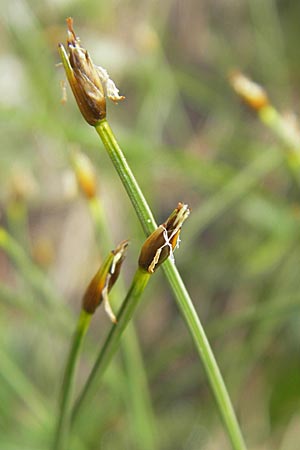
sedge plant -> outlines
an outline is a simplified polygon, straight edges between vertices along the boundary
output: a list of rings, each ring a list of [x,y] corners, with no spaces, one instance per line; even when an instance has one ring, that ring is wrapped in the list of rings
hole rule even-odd
[[[151,276],[156,270],[169,256],[173,259],[173,253],[177,246],[182,225],[189,215],[190,211],[187,205],[179,203],[168,219],[155,230],[146,240],[141,250],[138,262],[138,267],[134,276],[131,286],[121,307],[116,321],[117,325],[112,327],[102,348],[89,377],[75,406],[73,413],[73,420],[75,420],[83,404],[87,403],[92,396],[102,375],[106,369],[111,359],[118,348],[122,334],[132,318],[133,314],[139,303],[141,296],[149,281]]]
[[[267,126],[280,140],[287,150],[286,155],[288,166],[297,185],[300,189],[300,180],[299,176],[300,166],[300,133],[294,121],[282,115],[271,102],[264,88],[239,71],[235,71],[230,74],[229,80],[232,87],[237,94],[242,98],[244,102],[254,110],[263,124]]]
[[[81,113],[89,125],[93,126],[100,137],[109,156],[125,188],[145,233],[147,237],[156,232],[157,226],[149,206],[130,168],[106,118],[106,97],[117,103],[125,98],[119,95],[119,91],[105,69],[94,65],[87,51],[80,44],[74,32],[72,19],[68,17],[67,22],[68,26],[67,53],[63,45],[59,43],[59,52],[71,88]],[[163,268],[169,284],[195,343],[196,348],[202,361],[222,418],[226,427],[233,449],[242,450],[246,448],[244,441],[232,404],[220,371],[210,345],[190,297],[173,261],[169,257],[164,263]],[[149,272],[144,272],[139,285],[145,284],[150,275]],[[130,296],[135,297],[139,292],[139,288],[132,286]],[[104,351],[106,356],[111,354],[111,350],[102,349],[99,358]],[[91,383],[84,390],[90,390]],[[111,342],[111,337],[105,342]],[[92,376],[96,379],[97,373]],[[77,415],[79,411],[77,406]]]
[[[112,322],[116,323],[116,318],[112,310],[109,302],[108,293],[117,280],[124,259],[128,241],[122,241],[115,250],[111,251],[95,275],[90,282],[83,297],[82,306],[73,338],[64,374],[61,392],[60,406],[53,444],[53,450],[63,450],[67,448],[68,443],[70,420],[70,413],[72,406],[72,398],[76,373],[76,369],[79,361],[79,357],[84,338],[88,330],[92,317],[100,303],[104,303],[105,310]]]
[[[146,372],[144,366],[143,358],[134,324],[132,320],[128,325],[127,329],[121,344],[121,350],[124,358],[125,368],[125,372],[129,374],[126,392],[131,408],[128,408],[133,412],[129,416],[132,427],[132,432],[136,439],[137,445],[147,450],[154,450],[157,448],[156,433],[157,426],[154,415]],[[97,191],[97,179],[96,172],[91,160],[85,154],[78,150],[72,152],[71,162],[76,177],[77,183],[88,205],[96,235],[96,239],[102,254],[105,254],[108,246],[112,246],[112,238],[106,215],[104,211],[101,199]],[[125,298],[125,287],[121,275],[114,289],[114,297],[120,299]],[[116,374],[119,376],[119,366],[114,366]]]

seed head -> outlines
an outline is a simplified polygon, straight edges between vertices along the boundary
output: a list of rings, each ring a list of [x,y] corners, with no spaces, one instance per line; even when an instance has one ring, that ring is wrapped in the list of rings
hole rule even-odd
[[[269,100],[266,91],[258,84],[254,82],[249,78],[242,73],[238,71],[234,71],[229,75],[229,80],[231,85],[235,91],[249,106],[258,111],[269,104]]]
[[[112,101],[117,102],[126,98],[119,95],[119,91],[109,76],[105,69],[94,65],[87,50],[80,46],[80,42],[73,29],[73,19],[68,17],[67,22],[68,29],[67,36],[67,42],[68,54],[62,44],[59,44],[59,51],[66,74],[73,93],[79,108],[83,116],[88,123],[93,126],[97,125],[100,121],[106,117],[106,97],[110,98]]]
[[[79,151],[75,150],[72,155],[72,161],[77,182],[82,192],[88,199],[92,199],[96,196],[97,186],[96,174],[93,166],[91,160],[87,156],[87,155]]]
[[[104,302],[104,307],[106,312],[112,321],[112,322],[116,323],[117,321],[109,302],[108,293],[116,282],[120,272],[121,266],[124,260],[126,251],[128,245],[128,241],[122,241],[116,248],[115,250],[111,251],[106,259],[92,279],[83,297],[82,307],[88,314],[93,314],[102,301]]]
[[[170,256],[174,261],[173,252],[177,247],[179,243],[179,236],[183,222],[186,220],[190,213],[188,205],[179,202],[177,208],[174,210],[165,223],[161,224],[146,240],[142,247],[139,259],[139,266],[150,273],[153,273],[157,268],[160,265]]]

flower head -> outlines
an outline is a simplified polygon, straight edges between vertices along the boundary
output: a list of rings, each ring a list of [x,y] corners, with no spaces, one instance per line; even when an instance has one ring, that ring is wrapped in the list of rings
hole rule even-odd
[[[139,266],[150,273],[153,273],[157,268],[160,265],[170,256],[174,261],[173,252],[177,247],[179,243],[179,236],[183,222],[186,220],[190,213],[188,205],[179,202],[177,208],[174,210],[165,223],[161,224],[146,240],[142,247],[139,259]]]
[[[116,323],[117,321],[109,303],[108,294],[118,278],[122,264],[124,260],[126,251],[128,245],[128,241],[122,241],[116,248],[115,250],[111,251],[106,259],[92,279],[88,286],[83,298],[82,306],[85,311],[90,314],[94,313],[96,309],[101,303],[103,300],[105,310],[112,322]]]
[[[73,29],[73,19],[68,17],[67,22],[68,29],[67,40],[67,46],[69,53],[67,53],[63,45],[59,43],[59,50],[63,65],[65,69],[68,80],[79,108],[86,121],[91,125],[96,126],[98,122],[106,117],[106,97],[110,98],[112,101],[117,102],[126,98],[119,95],[119,91],[109,76],[106,70],[93,64],[88,52],[80,46],[80,42]]]
[[[96,175],[94,168],[91,161],[87,156],[87,155],[79,151],[75,150],[72,155],[72,162],[77,182],[82,192],[86,197],[86,198],[91,199],[96,197],[97,188],[97,184]]]
[[[250,106],[255,110],[259,110],[269,104],[269,100],[266,92],[261,86],[253,81],[241,72],[238,71],[234,71],[230,74],[229,79],[230,83],[236,93]]]

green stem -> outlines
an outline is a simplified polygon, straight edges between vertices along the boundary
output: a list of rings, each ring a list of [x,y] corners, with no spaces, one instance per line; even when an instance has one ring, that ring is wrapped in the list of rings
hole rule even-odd
[[[136,440],[137,447],[146,450],[153,450],[157,448],[156,437],[156,426],[148,383],[138,338],[133,321],[128,324],[123,340],[121,349],[124,359],[128,382],[126,393],[127,398],[126,401],[129,406],[131,427]],[[111,238],[107,221],[105,220],[105,216],[100,199],[98,197],[94,197],[88,201],[95,228],[99,246],[103,247],[103,242],[108,246],[112,246]],[[116,298],[124,299],[125,295],[125,288],[122,280],[122,276],[120,276],[117,284],[114,288],[114,294]],[[106,247],[104,253],[108,251]]]
[[[169,259],[164,263],[163,268],[176,299],[179,307],[186,321],[188,327],[192,335],[197,349],[201,358],[211,386],[218,404],[220,413],[226,426],[232,445],[235,450],[245,450],[246,448],[235,413],[229,396],[221,374],[211,348],[196,312],[191,299],[175,266]],[[123,183],[145,232],[147,236],[157,228],[154,218],[139,186],[107,121],[104,119],[95,127]]]
[[[93,222],[96,236],[96,240],[99,247],[101,251],[105,254],[109,251],[109,247],[113,245],[110,233],[108,224],[106,224],[104,211],[103,210],[102,205],[98,197],[94,197],[88,200],[88,204],[90,212]]]
[[[126,399],[131,421],[132,433],[136,439],[137,447],[146,450],[154,450],[158,448],[157,437],[157,426],[153,410],[148,381],[145,370],[143,358],[133,321],[131,321],[126,328],[126,332],[122,340],[122,355],[124,359],[127,379],[126,394]]]
[[[130,288],[122,305],[117,317],[117,324],[112,326],[104,344],[81,394],[78,399],[73,410],[72,418],[72,422],[75,420],[79,412],[88,399],[92,398],[97,388],[97,383],[105,371],[111,360],[118,348],[123,332],[130,321],[137,306],[142,293],[144,290],[148,282],[151,275],[147,272],[138,269],[135,275]]]
[[[70,414],[72,397],[77,365],[78,363],[80,350],[83,342],[84,337],[88,329],[92,316],[83,310],[82,310],[80,314],[69,355],[64,375],[62,386],[60,408],[58,420],[55,435],[53,450],[67,450],[67,446],[70,422]]]
[[[289,153],[287,153],[287,160],[288,166],[295,182],[299,190],[300,188],[300,181],[299,177],[300,163],[300,136],[299,131],[295,128],[294,124],[282,116],[272,105],[268,105],[263,108],[259,111],[258,115],[261,121],[273,131],[283,143],[284,145],[288,147]]]
[[[273,107],[273,106],[269,105],[264,107],[260,110],[258,114],[261,121],[271,129],[280,138],[282,142],[299,155],[300,147],[300,138],[299,133],[291,123],[286,119]]]
[[[101,139],[124,186],[136,212],[146,235],[148,235],[155,231],[157,227],[154,217],[130,168],[106,119],[104,119],[95,128]]]

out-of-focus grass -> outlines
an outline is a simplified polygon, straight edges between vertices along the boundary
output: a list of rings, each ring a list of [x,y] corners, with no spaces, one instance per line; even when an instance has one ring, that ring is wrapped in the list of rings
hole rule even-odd
[[[64,74],[58,66],[57,43],[65,39],[65,17],[73,15],[79,35],[93,54],[95,62],[107,68],[126,97],[126,103],[109,109],[110,122],[116,130],[129,161],[160,222],[180,199],[190,203],[194,211],[182,234],[182,245],[176,256],[177,262],[211,338],[216,355],[235,403],[250,449],[297,450],[300,436],[299,399],[299,286],[299,190],[287,167],[284,147],[233,94],[227,82],[227,72],[235,66],[245,70],[266,88],[274,104],[283,112],[299,113],[300,60],[297,54],[299,3],[290,1],[220,2],[216,1],[130,2],[39,2],[33,1],[6,1],[3,7],[1,34],[0,116],[1,156],[0,175],[1,225],[19,244],[24,253],[19,263],[1,249],[0,394],[0,447],[5,450],[48,449],[60,383],[71,331],[82,293],[100,258],[87,206],[74,189],[68,155],[75,144],[90,156],[99,174],[99,193],[115,242],[127,237],[131,239],[131,248],[125,269],[125,278],[129,281],[143,237],[137,221],[104,153],[99,152],[97,139],[82,120],[73,99],[61,106],[59,83]],[[162,277],[157,274],[138,314],[137,325],[158,428],[156,437],[161,449],[203,449],[228,448],[205,377],[199,384],[199,365],[193,346]],[[130,404],[129,386],[123,360],[118,356],[119,375],[110,370],[91,410],[79,429],[78,449],[139,449],[129,424],[134,405]],[[86,344],[78,382],[84,381],[108,325],[100,311]]]

